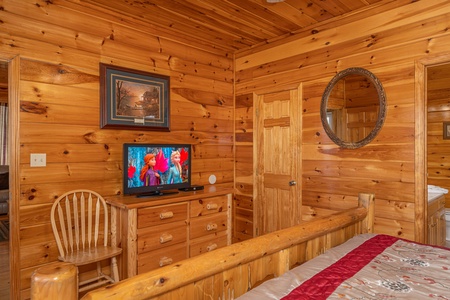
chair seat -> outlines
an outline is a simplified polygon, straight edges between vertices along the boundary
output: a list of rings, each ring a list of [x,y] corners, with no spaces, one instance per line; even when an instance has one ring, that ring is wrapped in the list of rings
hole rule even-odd
[[[64,258],[60,257],[59,258],[60,261],[69,262],[74,264],[77,266],[84,265],[113,257],[118,255],[122,253],[122,249],[121,248],[106,246],[97,246],[97,248],[89,248],[84,250],[80,250],[71,254],[66,255]]]

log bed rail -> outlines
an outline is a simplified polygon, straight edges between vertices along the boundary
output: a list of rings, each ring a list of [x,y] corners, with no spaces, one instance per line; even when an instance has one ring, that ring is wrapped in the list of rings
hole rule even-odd
[[[374,208],[374,194],[359,194],[359,207],[339,212],[294,226],[222,248],[164,267],[142,274],[137,275],[114,284],[89,292],[81,299],[85,300],[114,299],[234,299],[264,281],[280,275],[298,265],[319,255],[329,248],[339,245],[357,234],[371,232],[373,228]]]

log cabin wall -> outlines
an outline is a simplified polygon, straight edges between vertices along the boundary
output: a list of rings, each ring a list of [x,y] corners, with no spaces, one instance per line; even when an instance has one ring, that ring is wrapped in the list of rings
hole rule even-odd
[[[448,159],[450,155],[450,139],[443,139],[444,122],[450,122],[450,99],[450,63],[434,66],[427,69],[427,148],[427,166],[428,176],[427,180],[428,184],[435,185],[450,190],[450,181]],[[446,207],[450,208],[450,199],[449,194],[445,195],[446,201]]]
[[[0,103],[8,103],[8,67],[7,63],[3,62],[0,62]]]
[[[2,51],[12,56],[20,54],[20,147],[20,200],[18,216],[20,220],[19,230],[20,249],[15,249],[18,259],[16,266],[21,274],[12,274],[12,282],[19,276],[19,284],[12,283],[13,290],[19,285],[21,298],[29,298],[30,276],[36,268],[57,260],[58,253],[50,225],[50,211],[53,201],[65,191],[81,188],[91,189],[105,196],[119,194],[122,190],[122,143],[152,142],[189,143],[193,144],[193,184],[208,185],[209,174],[215,174],[217,178],[216,186],[233,187],[233,113],[233,63],[231,54],[208,46],[193,45],[180,39],[176,40],[157,35],[157,32],[130,18],[122,17],[65,1],[49,2],[2,0],[0,34]],[[122,130],[100,129],[99,72],[99,62],[170,76],[171,132],[135,130]],[[30,168],[30,153],[47,153],[47,166],[42,168]]]
[[[236,175],[237,198],[245,199],[248,204],[253,197],[251,183],[245,170],[240,177],[238,171],[251,169],[247,162],[252,160],[252,149],[257,142],[252,140],[253,96],[275,90],[290,89],[302,84],[302,133],[301,152],[302,162],[302,204],[326,208],[345,208],[355,204],[357,192],[372,193],[376,194],[375,223],[374,231],[412,239],[423,234],[415,231],[415,215],[423,211],[423,207],[415,207],[415,192],[418,188],[415,181],[415,62],[423,58],[448,52],[450,41],[448,29],[450,18],[448,1],[386,1],[370,9],[314,27],[284,39],[270,42],[258,47],[236,53],[235,63],[236,75]],[[327,84],[336,73],[350,67],[363,67],[375,74],[384,86],[387,98],[387,117],[380,134],[369,144],[357,150],[341,149],[330,140],[322,127],[320,117],[320,101]],[[244,220],[252,213],[248,208],[239,210],[236,219]],[[235,230],[245,234],[246,226]]]
[[[253,138],[253,96],[269,91],[286,90],[302,85],[302,145],[301,149],[303,182],[302,200],[304,205],[341,209],[356,205],[358,192],[376,193],[375,231],[414,239],[414,192],[416,188],[414,178],[414,65],[416,60],[448,51],[450,43],[448,1],[438,0],[414,1],[407,0],[385,1],[369,10],[327,22],[281,40],[276,40],[254,48],[236,53],[235,67],[231,54],[201,43],[194,45],[179,36],[171,39],[135,20],[77,5],[75,1],[59,1],[3,0],[0,12],[1,51],[11,56],[20,55],[21,65],[20,98],[20,193],[20,229],[19,270],[21,297],[28,298],[31,271],[54,260],[57,255],[49,222],[49,209],[56,196],[71,188],[91,188],[106,196],[121,192],[121,145],[125,142],[185,142],[194,144],[194,184],[206,184],[210,173],[216,174],[220,186],[236,186],[234,235],[236,240],[251,238],[253,228],[253,155],[255,142]],[[354,66],[367,68],[380,78],[387,93],[388,113],[383,129],[372,143],[358,150],[342,150],[332,143],[321,126],[319,112],[321,95],[330,79],[339,71]],[[99,80],[98,66],[100,62],[171,76],[171,132],[158,132],[99,129]],[[30,153],[47,153],[47,168],[29,168]],[[236,99],[233,105],[233,67],[237,70]],[[233,144],[236,152],[236,173],[233,179]]]

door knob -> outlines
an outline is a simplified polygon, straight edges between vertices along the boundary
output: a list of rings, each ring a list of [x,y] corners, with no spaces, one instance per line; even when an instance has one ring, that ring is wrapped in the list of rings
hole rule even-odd
[[[293,180],[289,182],[289,185],[292,186],[296,185],[296,181],[293,181]]]

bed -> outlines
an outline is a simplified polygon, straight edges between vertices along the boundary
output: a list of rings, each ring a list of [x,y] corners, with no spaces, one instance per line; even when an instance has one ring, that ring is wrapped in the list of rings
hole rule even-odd
[[[374,299],[450,299],[450,249],[420,244],[383,234],[361,234],[315,258],[275,279],[266,282],[238,298],[238,300],[291,299]]]
[[[295,226],[238,243],[190,258],[177,263],[126,279],[112,285],[89,292],[81,299],[212,299],[235,299],[265,282],[279,276],[334,247],[343,243],[358,234],[372,232],[374,213],[374,194],[359,194],[359,207],[334,213],[328,216],[319,217],[310,221]]]

